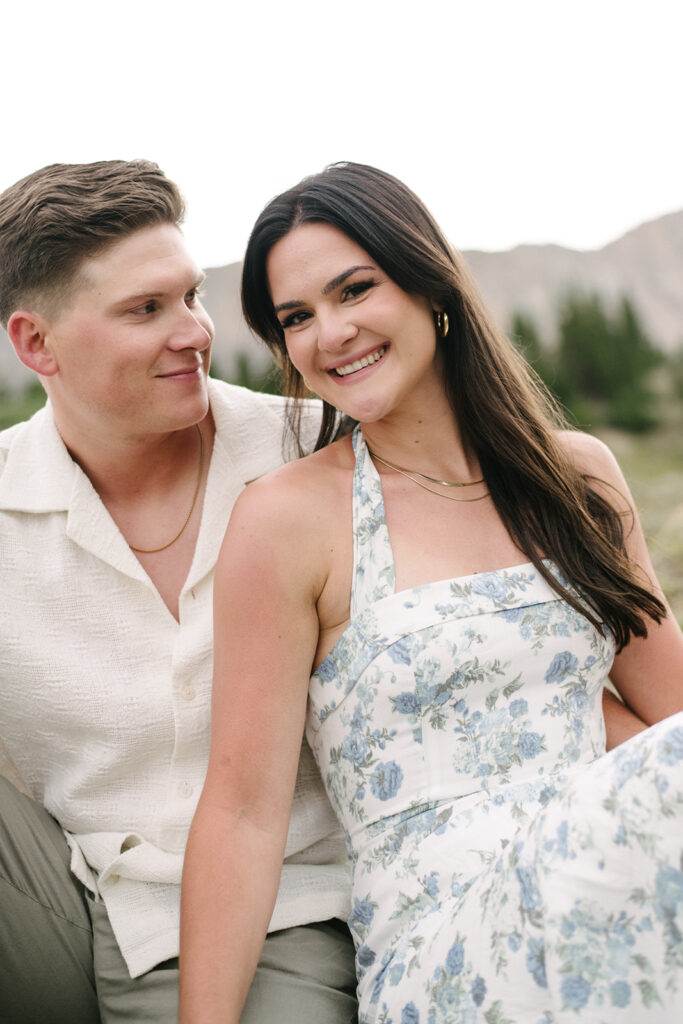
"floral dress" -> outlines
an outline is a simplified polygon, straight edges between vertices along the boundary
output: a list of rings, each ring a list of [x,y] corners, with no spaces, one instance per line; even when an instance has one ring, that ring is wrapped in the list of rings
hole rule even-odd
[[[681,1022],[683,1013],[683,715],[674,716],[606,755],[601,693],[613,660],[614,645],[557,594],[530,564],[395,591],[393,558],[385,519],[381,482],[357,427],[353,506],[355,556],[350,625],[311,679],[306,733],[345,833],[354,876],[351,927],[356,944],[361,1024],[551,1024],[555,1022]]]

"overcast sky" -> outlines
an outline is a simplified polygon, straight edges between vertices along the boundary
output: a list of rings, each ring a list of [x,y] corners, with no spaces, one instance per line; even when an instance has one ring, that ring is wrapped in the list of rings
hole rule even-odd
[[[45,163],[143,156],[157,161],[180,185],[190,205],[186,233],[197,260],[206,267],[241,259],[251,224],[268,198],[331,161],[346,159],[372,163],[404,179],[426,202],[458,248],[504,249],[525,242],[555,242],[580,248],[597,248],[647,219],[683,208],[683,144],[681,131],[683,4],[678,0],[341,0],[208,2],[204,0],[138,0],[35,2],[2,7],[0,189]]]

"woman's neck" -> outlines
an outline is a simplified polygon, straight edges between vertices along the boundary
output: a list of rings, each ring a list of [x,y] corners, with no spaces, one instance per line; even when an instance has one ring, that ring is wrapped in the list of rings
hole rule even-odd
[[[476,455],[466,449],[456,418],[449,408],[414,416],[397,414],[379,421],[361,424],[364,438],[371,451],[388,462],[405,469],[427,474],[438,479],[468,481],[478,479],[481,474]]]

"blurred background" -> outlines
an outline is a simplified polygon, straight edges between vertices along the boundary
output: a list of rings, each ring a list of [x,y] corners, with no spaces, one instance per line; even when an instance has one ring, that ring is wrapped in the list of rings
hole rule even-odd
[[[658,572],[680,622],[683,618],[683,147],[680,130],[682,6],[677,0],[556,0],[421,0],[375,0],[343,7],[304,0],[227,4],[120,0],[116,5],[35,2],[3,11],[3,51],[0,63],[3,103],[0,190],[46,163],[142,157],[156,160],[180,186],[188,202],[186,237],[196,260],[209,271],[205,304],[216,322],[214,374],[252,387],[277,389],[277,382],[264,351],[249,335],[239,313],[239,263],[252,222],[268,198],[331,161],[350,159],[375,164],[403,179],[427,203],[455,247],[464,251],[489,306],[579,426],[607,440],[621,463],[640,509]],[[45,400],[41,389],[18,362],[4,333],[0,332],[0,427],[27,417]]]

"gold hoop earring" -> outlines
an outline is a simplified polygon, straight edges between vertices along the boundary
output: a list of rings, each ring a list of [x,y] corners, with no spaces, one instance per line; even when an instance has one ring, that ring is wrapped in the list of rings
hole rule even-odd
[[[442,311],[436,312],[436,324],[437,330],[441,338],[445,338],[448,334],[449,330],[449,321],[448,314]]]

